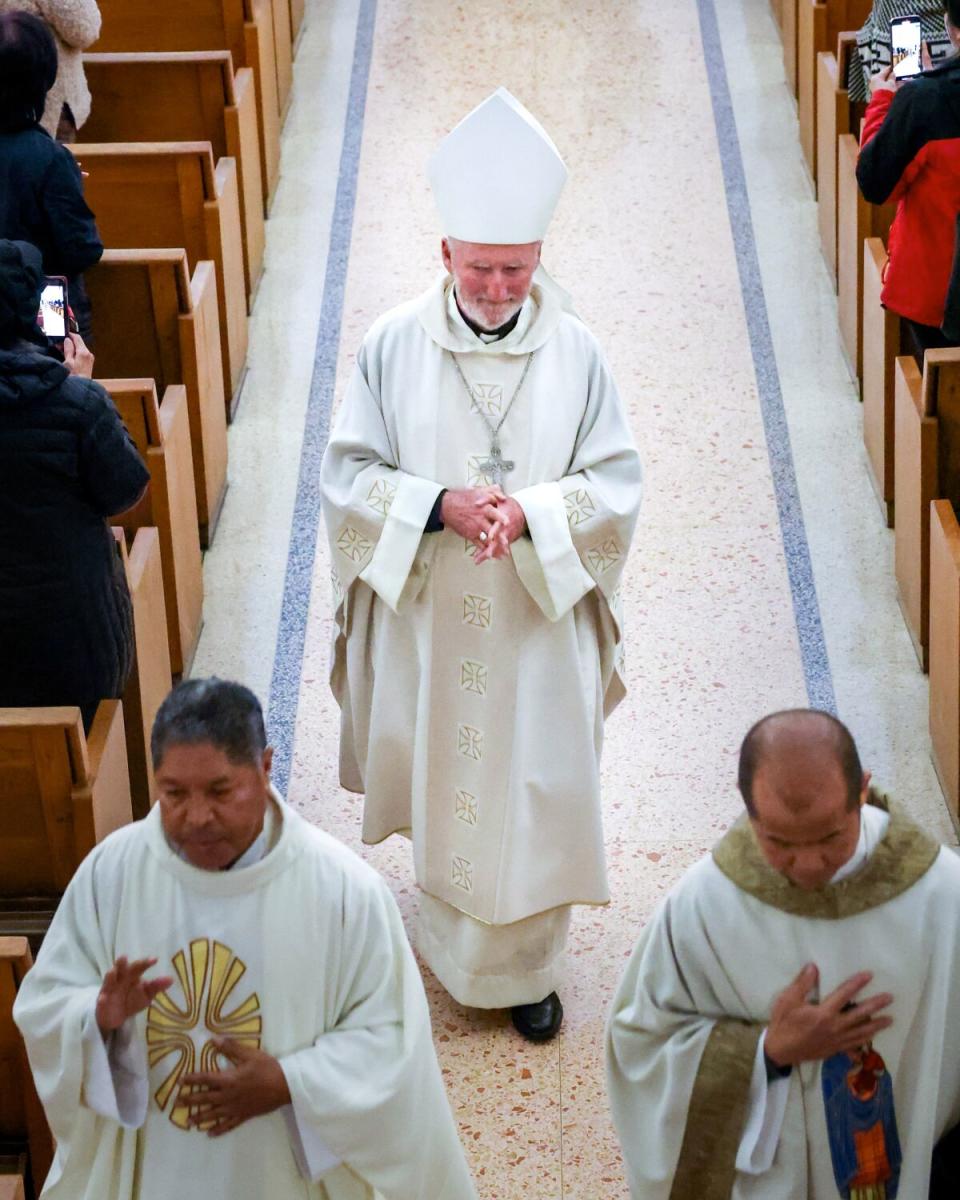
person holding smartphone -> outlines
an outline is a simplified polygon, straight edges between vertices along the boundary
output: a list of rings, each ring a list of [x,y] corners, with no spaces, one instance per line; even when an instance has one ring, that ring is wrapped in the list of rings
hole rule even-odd
[[[869,16],[857,36],[857,54],[851,58],[847,82],[850,101],[866,104],[870,98],[872,83],[876,76],[891,66],[897,54],[898,28],[903,21],[914,22],[919,26],[921,42],[927,46],[931,65],[936,65],[952,52],[952,46],[944,28],[943,16],[944,8],[942,0],[874,0]]]
[[[960,344],[960,265],[954,265],[960,204],[960,57],[960,0],[947,0],[944,28],[955,53],[938,66],[931,66],[916,78],[898,79],[892,64],[874,78],[872,97],[865,116],[857,175],[863,196],[873,205],[896,201],[897,211],[890,233],[882,299],[884,306],[904,318],[908,347],[921,362],[927,349]]]
[[[91,341],[91,314],[81,275],[102,257],[103,247],[93,214],[84,200],[81,170],[71,152],[54,140],[41,124],[49,91],[57,79],[57,51],[52,33],[44,22],[30,12],[0,13],[0,238],[28,241],[40,249],[45,274],[67,278],[71,305],[84,341]]]
[[[79,334],[65,337],[61,359],[36,326],[45,279],[38,250],[27,244],[0,239],[0,708],[78,704],[88,729],[100,699],[121,697],[133,659],[132,611],[126,581],[107,518],[136,504],[149,482],[148,472],[106,391],[92,379],[93,357]]]

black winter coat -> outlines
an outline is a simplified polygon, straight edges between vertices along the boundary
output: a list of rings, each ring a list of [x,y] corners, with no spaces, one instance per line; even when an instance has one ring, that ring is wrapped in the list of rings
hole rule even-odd
[[[56,142],[38,124],[14,133],[0,134],[0,238],[30,242],[42,252],[45,273],[73,279],[102,258],[103,248],[93,214],[84,200],[81,171],[70,151]]]
[[[69,375],[63,363],[24,342],[16,349],[0,350],[0,706],[82,705],[121,695],[132,662],[133,644],[130,597],[107,517],[127,509],[138,500],[149,480],[148,472],[107,393],[98,383]]]

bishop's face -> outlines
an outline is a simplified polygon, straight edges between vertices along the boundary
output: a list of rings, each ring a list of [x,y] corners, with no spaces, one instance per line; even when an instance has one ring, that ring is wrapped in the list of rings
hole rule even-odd
[[[476,325],[485,330],[495,330],[506,323],[517,313],[529,294],[533,276],[540,262],[540,242],[515,245],[496,245],[465,242],[445,237],[442,242],[443,265],[454,278],[458,303],[463,313]]]
[[[273,749],[266,749],[261,763],[234,763],[222,749],[208,742],[170,744],[155,770],[162,824],[168,840],[176,846],[193,866],[206,870],[217,871],[227,868],[247,850],[262,830],[266,807],[269,802],[269,775]]]
[[[762,853],[772,867],[803,890],[813,890],[826,885],[854,854],[860,836],[860,810],[867,797],[870,775],[865,775],[858,803],[851,807],[842,769],[836,760],[802,754],[764,760],[758,767],[753,781],[752,800],[755,811],[752,823]]]

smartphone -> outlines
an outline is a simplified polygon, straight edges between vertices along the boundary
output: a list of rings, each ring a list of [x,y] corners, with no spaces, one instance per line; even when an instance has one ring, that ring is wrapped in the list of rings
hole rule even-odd
[[[58,276],[47,276],[45,281],[41,296],[41,302],[38,323],[49,340],[62,343],[68,334],[69,326],[69,310],[66,278]]]
[[[919,16],[903,16],[891,20],[890,25],[893,74],[896,79],[907,79],[919,75],[922,70],[921,56],[922,40],[922,31]]]

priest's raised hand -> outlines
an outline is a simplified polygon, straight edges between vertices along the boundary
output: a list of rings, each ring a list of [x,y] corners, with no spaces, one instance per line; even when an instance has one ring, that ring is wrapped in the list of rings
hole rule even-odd
[[[229,1037],[214,1039],[218,1052],[233,1064],[233,1070],[197,1072],[184,1077],[181,1098],[190,1110],[189,1125],[204,1129],[210,1137],[221,1136],[252,1118],[273,1112],[292,1102],[284,1073],[277,1059],[261,1050],[243,1044]]]
[[[170,987],[173,982],[172,977],[162,977],[147,981],[143,977],[147,970],[156,965],[157,958],[144,958],[129,962],[126,956],[119,956],[104,977],[96,1004],[96,1021],[101,1034],[105,1037],[122,1027],[128,1019],[147,1009],[156,996]]]
[[[849,1052],[869,1042],[878,1034],[893,1024],[892,1017],[881,1014],[894,1002],[891,993],[884,993],[859,1001],[854,998],[873,980],[872,972],[860,972],[841,984],[820,1004],[810,998],[820,978],[815,964],[808,964],[774,1002],[765,1042],[765,1055],[776,1067],[791,1067],[806,1062],[824,1061],[839,1053]]]

